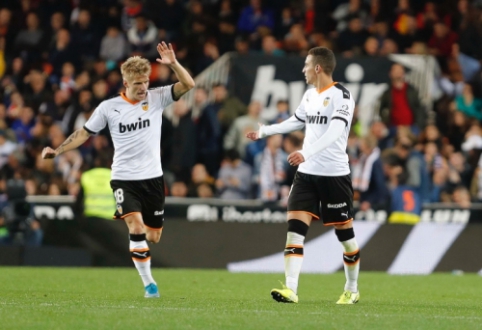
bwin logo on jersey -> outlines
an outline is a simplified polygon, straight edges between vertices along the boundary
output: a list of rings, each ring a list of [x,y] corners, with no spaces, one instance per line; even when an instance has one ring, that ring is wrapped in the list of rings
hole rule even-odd
[[[326,97],[323,102],[323,106],[326,107],[327,107],[330,101],[330,97]]]
[[[150,122],[149,119],[141,120],[141,118],[139,118],[139,121],[131,124],[122,125],[124,124],[120,123],[119,124],[119,131],[120,133],[124,133],[127,131],[136,131],[134,130],[145,128],[150,126]]]
[[[327,116],[307,116],[307,123],[310,124],[327,124]]]

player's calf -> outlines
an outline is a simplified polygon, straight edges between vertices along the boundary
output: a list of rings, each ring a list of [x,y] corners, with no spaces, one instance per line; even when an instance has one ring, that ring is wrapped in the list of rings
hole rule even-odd
[[[343,257],[345,273],[346,277],[345,292],[349,292],[354,294],[354,297],[357,297],[355,302],[359,300],[358,287],[357,283],[359,272],[360,252],[355,236],[353,228],[345,228],[343,229],[335,229],[335,232],[339,240],[343,247]]]

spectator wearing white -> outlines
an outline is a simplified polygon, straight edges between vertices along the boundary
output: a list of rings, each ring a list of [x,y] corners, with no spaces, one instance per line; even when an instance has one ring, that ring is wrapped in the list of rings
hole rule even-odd
[[[264,201],[275,201],[280,199],[280,188],[286,177],[286,169],[288,168],[287,155],[282,149],[281,147],[283,139],[281,135],[272,135],[267,138],[266,142],[266,146],[263,151],[256,156],[254,161],[255,167],[255,173],[254,177],[256,178],[259,185],[259,197]]]
[[[388,207],[390,193],[385,183],[385,181],[382,162],[380,158],[381,153],[377,145],[378,142],[375,136],[368,135],[361,139],[359,148],[361,152],[361,156],[358,162],[353,166],[352,173],[353,186],[354,190],[359,192],[360,196],[360,208],[362,211],[366,211],[371,208],[376,210],[383,209]]]
[[[157,55],[157,49],[156,49],[158,38],[158,30],[154,24],[145,17],[141,15],[138,15],[135,20],[135,25],[128,30],[127,34],[129,53],[130,56],[141,56],[151,60],[155,59]]]
[[[14,152],[17,146],[14,142],[7,140],[7,135],[5,130],[0,130],[0,168],[1,168],[7,163],[9,155]]]
[[[257,101],[252,101],[248,107],[248,114],[240,117],[236,118],[226,135],[224,139],[224,149],[227,150],[235,148],[243,159],[244,157],[247,144],[251,142],[248,138],[245,137],[246,133],[250,131],[257,131],[259,127],[258,123],[264,124],[264,120],[260,119],[261,109],[262,111],[261,103]]]

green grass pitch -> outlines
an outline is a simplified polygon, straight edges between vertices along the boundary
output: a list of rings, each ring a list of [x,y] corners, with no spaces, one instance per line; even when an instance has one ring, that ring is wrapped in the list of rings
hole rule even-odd
[[[359,279],[361,299],[357,305],[339,306],[334,303],[343,291],[344,274],[322,275],[301,274],[298,304],[284,304],[273,301],[269,293],[285,277],[281,274],[231,274],[226,271],[154,269],[153,273],[161,290],[161,299],[144,299],[142,283],[135,269],[69,268],[22,268],[0,267],[0,329],[187,329],[413,329],[482,329],[482,277],[474,274],[459,276],[448,274],[436,274],[428,276],[391,276],[384,273],[374,273],[362,272]]]

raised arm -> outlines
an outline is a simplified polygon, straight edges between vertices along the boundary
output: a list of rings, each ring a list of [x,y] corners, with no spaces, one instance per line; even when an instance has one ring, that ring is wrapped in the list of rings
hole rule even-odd
[[[187,71],[177,60],[173,49],[171,44],[168,45],[164,42],[162,42],[157,45],[157,50],[161,58],[156,60],[158,62],[162,64],[167,65],[170,69],[174,71],[179,81],[174,84],[174,96],[176,100],[194,87],[195,83],[193,79]]]
[[[45,147],[42,152],[42,159],[49,159],[54,158],[59,155],[63,153],[74,149],[78,147],[84,143],[92,134],[88,132],[85,128],[80,128],[73,133],[55,150],[49,147]]]

